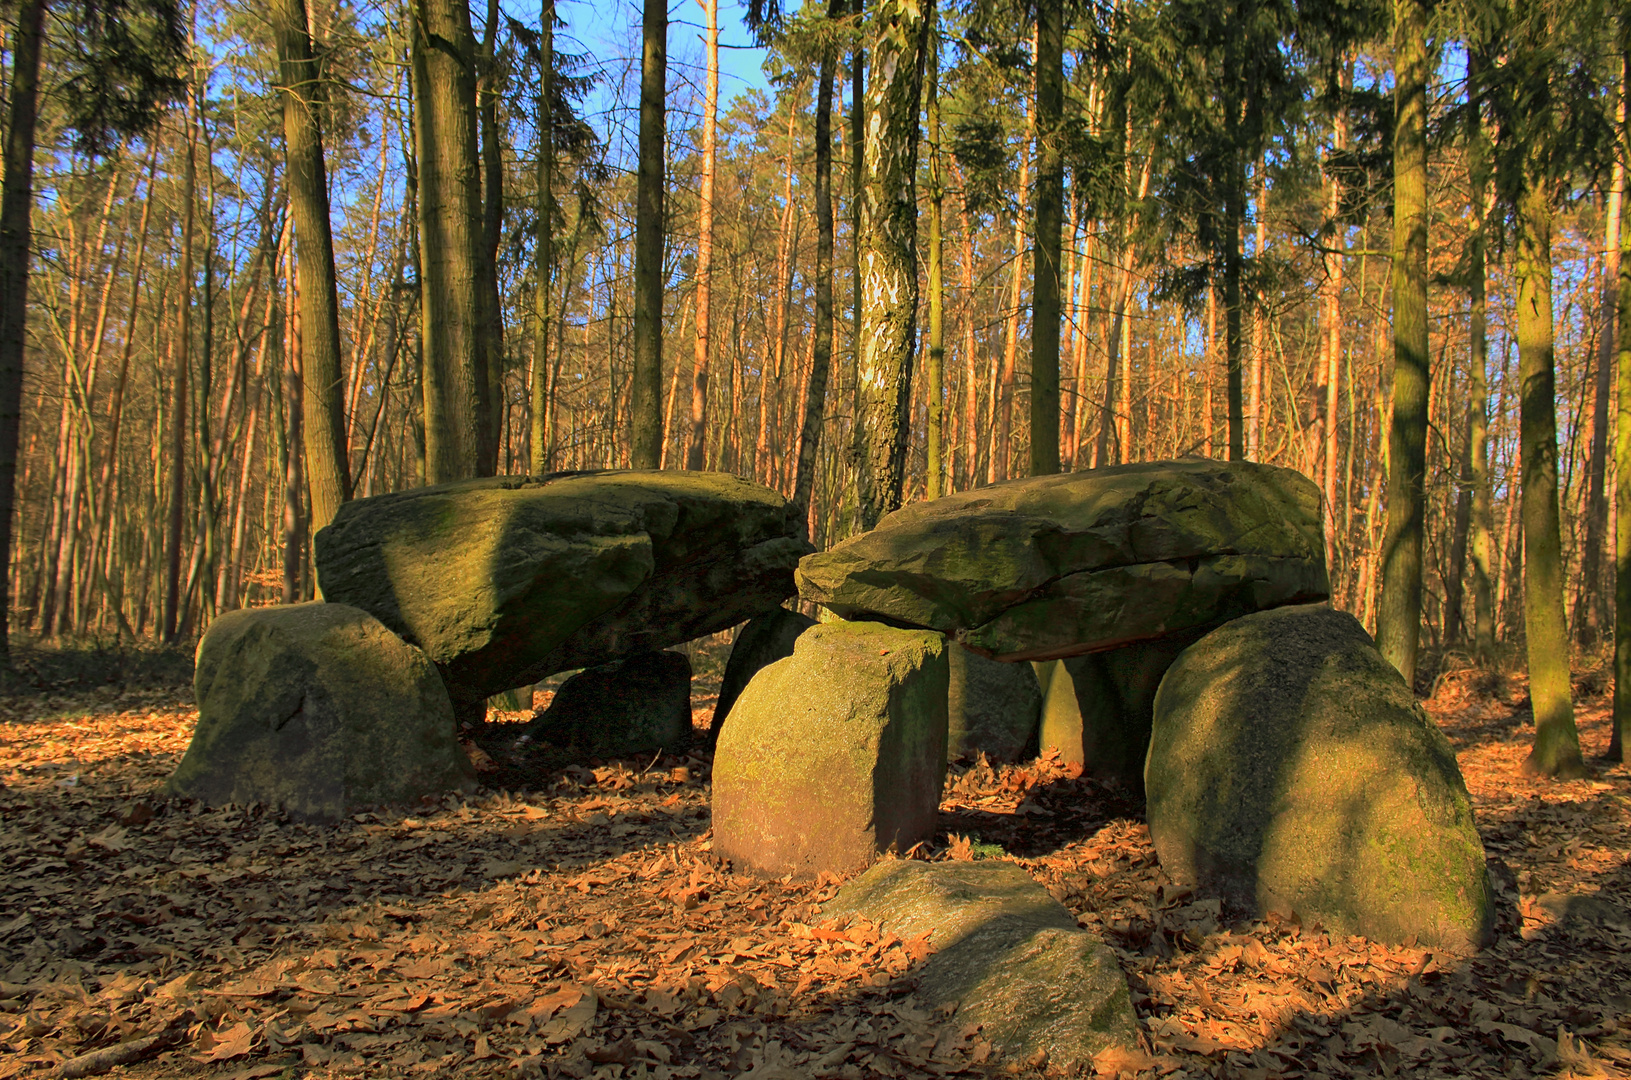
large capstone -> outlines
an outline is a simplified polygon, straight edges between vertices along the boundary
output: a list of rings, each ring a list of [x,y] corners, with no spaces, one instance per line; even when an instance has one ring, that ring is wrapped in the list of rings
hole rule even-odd
[[[991,762],[1011,763],[1020,759],[1036,738],[1043,692],[1031,664],[993,661],[949,641],[948,754],[949,759],[973,759],[983,752]]]
[[[606,471],[476,480],[405,491],[346,503],[315,539],[316,563],[325,598],[363,608],[429,656],[441,669],[458,713],[479,712],[487,697],[562,671],[595,666],[641,652],[652,652],[724,629],[776,607],[794,591],[792,568],[811,547],[798,537],[798,516],[782,496],[757,484],[719,473]]]
[[[876,528],[801,561],[798,574],[800,594],[844,617],[939,630],[977,651],[1005,661],[1058,659],[1166,636],[1275,606],[1327,598],[1329,591],[1321,529],[1320,492],[1310,480],[1293,470],[1252,463],[1189,459],[1129,465],[1010,481],[908,506],[886,517]]]
[[[865,867],[882,851],[904,852],[933,838],[946,765],[948,675],[944,639],[939,633],[899,630],[878,624],[834,622],[811,627],[797,638],[793,654],[758,671],[737,701],[719,741],[713,764],[712,813],[715,852],[764,874],[811,877],[826,871],[843,874]]]
[[[816,624],[814,620],[799,612],[778,608],[749,620],[742,626],[733,642],[723,675],[708,735],[708,742],[716,743],[724,724],[741,693],[759,670],[775,661],[792,655],[797,638],[805,631]]]
[[[337,819],[364,805],[403,803],[475,786],[470,762],[456,739],[451,703],[436,670],[421,651],[406,643],[366,612],[334,602],[233,610],[214,619],[197,650],[194,684],[199,717],[191,744],[166,787],[173,794],[218,804],[281,806],[298,819]]]
[[[642,653],[577,673],[558,688],[548,709],[529,726],[528,734],[534,739],[608,758],[686,749],[691,739],[691,665],[686,656],[676,651]]]
[[[1145,773],[1149,827],[1163,868],[1173,878],[1219,896],[1241,909],[1296,915],[1302,923],[1385,941],[1466,949],[1486,942],[1494,917],[1485,856],[1453,750],[1354,617],[1319,604],[1258,613],[1224,625],[1185,650],[1169,669],[1156,696],[1154,726]]]
[[[909,859],[883,861],[844,887],[822,913],[826,918],[864,917],[903,939],[927,934],[933,952],[917,975],[917,997],[933,1009],[953,1009],[956,1026],[979,1025],[981,1034],[1015,1064],[1044,1057],[1051,1069],[1078,1070],[1104,1050],[1137,1046],[1137,1025],[1126,981],[1115,954],[1017,865],[1003,860],[928,863]]]

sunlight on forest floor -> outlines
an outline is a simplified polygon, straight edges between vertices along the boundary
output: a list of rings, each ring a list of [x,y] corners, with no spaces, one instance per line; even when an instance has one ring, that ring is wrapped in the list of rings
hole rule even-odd
[[[0,1079],[33,1075],[108,1046],[100,1072],[139,1077],[518,1076],[830,1078],[911,1077],[1046,1071],[1047,1063],[1002,1064],[977,1032],[915,1006],[910,979],[927,946],[860,926],[824,928],[818,906],[837,886],[767,882],[730,873],[709,852],[707,762],[702,756],[542,771],[513,756],[513,722],[471,733],[489,754],[481,797],[355,817],[337,826],[291,824],[258,808],[209,810],[155,794],[186,746],[196,714],[178,690],[109,691],[0,701]],[[1471,960],[1414,948],[1392,948],[1286,923],[1241,922],[1165,880],[1133,801],[1051,764],[969,769],[949,780],[939,857],[998,844],[1114,946],[1129,977],[1143,1028],[1143,1052],[1099,1058],[1100,1076],[1619,1076],[1631,1063],[1631,929],[1621,926],[1556,927],[1539,899],[1549,893],[1597,894],[1631,910],[1631,771],[1593,764],[1593,778],[1559,785],[1518,775],[1530,734],[1520,685],[1498,699],[1447,679],[1428,706],[1457,748],[1503,896],[1499,943]],[[1588,758],[1607,745],[1606,697],[1583,700],[1579,718]]]

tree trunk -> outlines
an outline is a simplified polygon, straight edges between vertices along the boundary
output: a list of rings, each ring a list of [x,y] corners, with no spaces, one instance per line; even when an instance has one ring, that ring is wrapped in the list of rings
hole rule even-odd
[[[1469,154],[1472,224],[1469,242],[1469,292],[1470,296],[1468,420],[1472,494],[1472,508],[1469,543],[1469,566],[1472,589],[1474,654],[1482,665],[1493,661],[1495,650],[1496,614],[1493,601],[1491,565],[1493,538],[1493,494],[1490,473],[1488,425],[1486,282],[1486,217],[1490,169],[1489,146],[1480,108],[1471,115]],[[1476,50],[1469,55],[1469,80],[1475,87],[1473,95],[1482,95],[1485,63]]]
[[[351,495],[340,345],[339,313],[323,139],[319,121],[324,97],[309,35],[305,0],[275,0],[272,10],[280,66],[287,165],[285,177],[298,252],[297,264],[302,298],[302,359],[307,477],[311,494],[313,531],[323,528]]]
[[[1394,373],[1387,490],[1387,528],[1382,555],[1382,594],[1378,613],[1376,641],[1381,653],[1399,670],[1408,685],[1414,686],[1421,625],[1429,380],[1427,305],[1427,212],[1426,87],[1428,68],[1426,41],[1427,8],[1424,0],[1394,0],[1395,87],[1393,286]]]
[[[187,131],[183,149],[182,228],[178,273],[180,291],[174,357],[169,440],[169,498],[165,556],[165,585],[160,629],[161,639],[169,644],[175,641],[180,617],[179,604],[180,600],[183,520],[186,491],[188,446],[187,430],[193,278],[192,257],[195,230],[196,144],[196,93],[190,86],[185,120]]]
[[[695,471],[703,468],[706,442],[707,392],[709,374],[713,254],[716,129],[719,86],[719,39],[718,0],[698,0],[707,20],[707,78],[704,104],[699,227],[696,273],[696,340],[691,405],[691,432],[686,467]]]
[[[1264,426],[1263,405],[1263,388],[1268,342],[1265,298],[1259,284],[1252,306],[1252,343],[1248,370],[1246,376],[1246,457],[1258,461],[1262,455],[1262,439]],[[1258,187],[1255,209],[1255,236],[1253,263],[1261,268],[1267,239],[1268,190],[1266,160],[1256,164]]]
[[[1519,151],[1523,156],[1521,190],[1515,210],[1516,321],[1519,355],[1519,382],[1522,525],[1524,545],[1524,612],[1535,741],[1523,767],[1527,773],[1567,778],[1585,775],[1572,708],[1558,493],[1550,194],[1543,150],[1531,141]],[[1529,105],[1536,132],[1548,135],[1549,92],[1542,82]]]
[[[538,197],[534,268],[535,286],[535,329],[532,376],[529,451],[529,471],[534,476],[543,476],[552,468],[551,428],[552,388],[548,364],[551,296],[550,279],[553,261],[553,182],[554,148],[553,129],[554,65],[553,35],[555,16],[555,0],[543,0],[540,18],[541,34],[539,47],[542,69],[540,96],[541,103],[537,117],[538,139],[536,173]]]
[[[1617,415],[1615,478],[1616,560],[1615,602],[1615,675],[1611,742],[1606,756],[1612,761],[1624,761],[1626,741],[1631,737],[1631,199],[1622,199],[1621,216],[1618,304]],[[1631,94],[1631,14],[1622,7],[1619,22],[1619,44],[1621,51],[1622,112],[1620,116],[1619,145],[1621,155],[1631,153],[1631,108],[1625,107]]]
[[[666,0],[644,0],[634,264],[633,367],[630,400],[631,422],[631,465],[637,469],[654,469],[660,465],[663,433],[662,406],[663,266],[664,230],[666,38],[668,25]]]
[[[1032,321],[1030,467],[1032,476],[1059,472],[1060,387],[1060,272],[1063,189],[1063,92],[1064,0],[1042,0],[1037,6],[1036,91],[1037,145],[1037,184],[1035,200],[1035,241]]]
[[[858,378],[855,448],[860,526],[866,531],[901,503],[908,432],[912,366],[916,347],[917,268],[916,255],[916,184],[919,109],[928,27],[923,8],[911,0],[881,0],[874,13],[872,77],[866,96],[866,122],[871,136],[865,150],[866,251],[862,301],[864,320]]]
[[[793,500],[808,533],[819,446],[825,415],[825,401],[830,372],[834,328],[833,277],[834,228],[831,179],[832,151],[831,118],[836,58],[830,46],[822,54],[818,76],[814,140],[814,190],[817,233],[814,282],[815,323],[813,329],[811,374],[804,404],[804,413],[800,431]],[[829,18],[841,15],[841,0],[829,0]]]
[[[1602,565],[1608,522],[1608,510],[1605,480],[1613,361],[1616,350],[1620,256],[1621,208],[1624,200],[1626,174],[1624,160],[1616,155],[1606,205],[1604,267],[1597,363],[1588,474],[1588,494],[1579,590],[1576,600],[1574,620],[1576,638],[1584,648],[1594,647],[1608,621],[1602,581]],[[1625,109],[1625,89],[1622,84],[1617,110],[1622,121]]]
[[[475,81],[476,48],[467,5],[453,0],[414,0],[412,60],[415,99],[414,124],[420,245],[422,373],[427,483],[436,484],[480,475],[483,462],[488,399],[483,328],[480,173],[477,164]]]
[[[945,437],[945,395],[943,212],[944,190],[941,156],[941,120],[938,96],[939,44],[931,8],[927,38],[927,73],[925,90],[929,149],[928,175],[930,212],[927,273],[928,301],[928,364],[925,498],[933,500],[944,494],[942,451]]]
[[[497,474],[502,433],[506,431],[503,359],[503,309],[499,291],[497,262],[503,224],[503,176],[502,131],[498,115],[496,40],[500,12],[498,0],[488,0],[475,104],[477,109],[480,139],[481,193],[480,299],[482,323],[481,339],[484,352],[481,368],[485,376],[485,402],[481,417],[484,437],[479,472],[482,476]]]

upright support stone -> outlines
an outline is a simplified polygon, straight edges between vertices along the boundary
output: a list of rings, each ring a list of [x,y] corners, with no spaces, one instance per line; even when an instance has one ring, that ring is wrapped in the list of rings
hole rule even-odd
[[[1230,622],[1184,650],[1160,684],[1146,772],[1148,825],[1163,868],[1175,881],[1195,885],[1245,909],[1296,915],[1306,927],[1318,923],[1339,934],[1361,934],[1379,941],[1468,949],[1487,942],[1494,912],[1483,847],[1453,749],[1355,618],[1321,604],[1266,611]]]
[[[708,735],[709,745],[716,744],[724,723],[740,694],[759,670],[771,663],[792,655],[797,638],[805,631],[816,624],[815,620],[799,612],[781,608],[776,609],[748,620],[734,641],[726,666]]]
[[[346,605],[322,602],[231,611],[215,619],[198,647],[194,684],[200,716],[191,744],[166,787],[171,793],[212,803],[279,805],[299,819],[337,819],[364,805],[408,802],[474,786],[474,771],[456,739],[451,702],[436,671],[420,650],[403,642],[371,615]]]
[[[824,871],[847,873],[866,866],[882,851],[904,852],[933,838],[946,766],[948,668],[943,637],[936,632],[899,630],[879,624],[835,622],[812,627],[798,638],[792,655],[760,670],[735,704],[713,760],[714,851],[760,873],[812,877]]]
[[[1036,737],[1043,694],[1031,664],[994,661],[948,641],[950,687],[948,697],[948,757],[954,760],[972,758],[983,752],[992,762],[1009,763],[1018,761]]]
[[[571,746],[592,754],[608,757],[680,751],[690,745],[692,735],[690,662],[684,654],[672,651],[642,653],[578,673],[559,687],[548,709],[529,726],[528,735],[561,747]]]

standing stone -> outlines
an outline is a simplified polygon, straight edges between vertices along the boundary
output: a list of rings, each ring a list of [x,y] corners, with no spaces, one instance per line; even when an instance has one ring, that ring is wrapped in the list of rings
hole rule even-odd
[[[1059,659],[1214,626],[1250,612],[1328,597],[1319,488],[1294,470],[1261,464],[1194,459],[1133,464],[1014,480],[909,505],[885,517],[875,528],[800,561],[797,577],[801,595],[842,617],[939,630],[981,653],[1006,661]]]
[[[971,759],[983,752],[991,762],[1011,763],[1019,760],[1037,734],[1043,692],[1031,664],[994,661],[948,641],[949,678],[948,709],[948,758]]]
[[[1154,729],[1146,769],[1148,823],[1162,866],[1175,880],[1201,887],[1244,909],[1297,915],[1305,926],[1318,923],[1339,934],[1361,934],[1376,940],[1463,949],[1484,944],[1492,931],[1493,903],[1481,841],[1453,750],[1354,617],[1319,604],[1259,613],[1224,625],[1185,650],[1167,673],[1156,696]]]
[[[1082,765],[1084,774],[1124,786],[1135,793],[1143,793],[1143,774],[1153,720],[1154,699],[1162,678],[1176,657],[1198,637],[1194,633],[1061,660],[1037,662],[1034,666],[1043,691],[1040,749],[1055,749],[1063,762]]]
[[[712,803],[715,852],[764,874],[812,877],[826,871],[843,874],[865,867],[882,851],[904,852],[933,838],[946,766],[948,670],[943,639],[938,633],[900,630],[872,622],[817,624],[798,637],[793,654],[760,670],[735,704],[714,758]]]
[[[191,744],[167,786],[169,793],[217,804],[280,806],[299,819],[339,819],[359,806],[398,803],[474,787],[473,769],[456,739],[451,704],[437,672],[420,650],[406,644],[368,613],[340,604],[319,602],[231,611],[214,619],[197,650],[194,685],[200,715]]]
[[[933,953],[916,975],[918,998],[932,1009],[953,1008],[956,1027],[978,1024],[983,1037],[1014,1064],[1045,1055],[1049,1069],[1078,1070],[1106,1048],[1136,1048],[1138,1027],[1125,977],[1114,953],[1092,933],[1078,928],[1075,918],[1022,868],[1004,860],[935,863],[885,860],[844,887],[822,913],[826,918],[864,917],[903,939],[928,934]]]
[[[547,710],[530,725],[528,733],[533,739],[561,747],[574,747],[586,753],[608,758],[686,749],[691,740],[691,666],[685,654],[667,651],[640,654],[578,673],[561,685]]]
[[[722,679],[719,693],[708,735],[709,745],[716,744],[723,725],[740,694],[757,672],[772,662],[792,655],[797,638],[817,622],[804,614],[784,608],[778,608],[747,621],[734,640]]]

